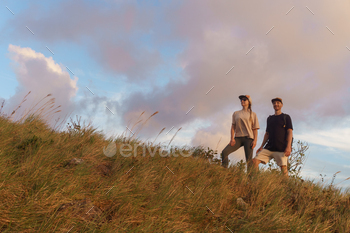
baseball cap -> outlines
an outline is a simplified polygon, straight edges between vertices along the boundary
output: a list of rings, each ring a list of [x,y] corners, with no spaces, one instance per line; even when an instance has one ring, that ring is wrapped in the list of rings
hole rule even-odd
[[[252,104],[252,100],[250,96],[251,95],[241,95],[240,94],[239,99],[246,98],[249,100],[250,104]]]
[[[283,102],[281,98],[277,97],[271,100],[272,104],[274,101],[280,101],[283,105]]]

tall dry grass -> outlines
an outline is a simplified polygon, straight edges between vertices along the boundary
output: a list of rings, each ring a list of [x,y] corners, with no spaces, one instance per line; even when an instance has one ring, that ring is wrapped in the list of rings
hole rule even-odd
[[[0,232],[232,232],[350,232],[350,192],[341,193],[335,186],[326,186],[306,180],[286,179],[277,172],[262,171],[248,178],[243,166],[238,165],[225,169],[218,164],[208,162],[209,152],[198,146],[191,157],[161,157],[159,149],[153,157],[146,151],[147,155],[143,157],[143,150],[139,147],[134,151],[137,156],[123,157],[118,149],[113,157],[105,157],[102,149],[112,142],[90,125],[84,127],[71,119],[73,127],[66,131],[52,131],[40,117],[27,118],[18,125],[6,117],[1,116],[0,121],[0,208]],[[119,150],[123,142],[138,145],[147,143],[124,135],[113,140]],[[237,198],[242,198],[246,205],[237,204]],[[80,164],[72,162],[73,158],[82,159]]]

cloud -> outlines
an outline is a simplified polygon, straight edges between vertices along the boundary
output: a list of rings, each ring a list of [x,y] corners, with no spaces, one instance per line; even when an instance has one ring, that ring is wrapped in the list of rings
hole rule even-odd
[[[250,94],[253,99],[253,110],[257,113],[262,130],[268,115],[273,113],[270,101],[273,97],[280,96],[285,102],[283,110],[292,116],[296,132],[301,135],[303,124],[310,124],[314,128],[325,127],[350,115],[350,110],[346,102],[349,97],[350,52],[344,46],[350,46],[350,32],[346,29],[350,27],[349,2],[331,2],[308,1],[308,6],[314,13],[313,15],[302,2],[290,1],[258,1],[248,2],[219,0],[214,3],[210,0],[161,2],[157,5],[141,5],[136,2],[109,1],[97,6],[86,1],[60,1],[48,11],[37,10],[38,14],[34,14],[34,6],[8,23],[5,32],[22,27],[24,21],[28,22],[39,40],[52,43],[72,42],[87,49],[89,53],[102,67],[116,75],[119,80],[122,75],[135,85],[153,87],[151,92],[133,92],[122,102],[114,102],[116,107],[123,115],[121,124],[125,125],[144,111],[148,117],[156,111],[160,112],[150,120],[148,127],[142,130],[145,136],[156,135],[163,127],[176,128],[186,125],[196,132],[192,143],[204,142],[210,144],[210,137],[214,137],[216,143],[224,135],[229,136],[228,126],[219,126],[218,122],[224,122],[231,117],[233,112],[240,109],[238,98],[239,94]],[[177,79],[172,79],[164,85],[159,86],[153,75],[165,64],[162,54],[176,43],[183,45],[177,53],[175,69],[182,69]],[[23,30],[13,30],[13,37],[21,38]],[[210,127],[204,126],[196,127],[197,120],[209,123]],[[87,99],[88,103],[97,106],[102,100]],[[264,133],[260,129],[259,138]],[[333,35],[326,27],[332,29]]]
[[[147,41],[147,37],[151,30],[155,16],[154,7],[149,7],[145,9],[139,8],[135,1],[119,2],[100,2],[97,7],[95,4],[80,0],[72,1],[61,1],[50,4],[46,10],[43,5],[30,4],[29,8],[24,11],[13,19],[9,20],[1,33],[9,35],[18,42],[22,41],[23,35],[27,35],[27,31],[21,29],[25,28],[23,22],[30,26],[31,30],[35,32],[35,38],[46,44],[61,43],[73,43],[77,46],[87,50],[91,57],[97,61],[103,68],[127,78],[127,80],[140,82],[146,79],[153,80],[153,71],[163,62],[159,50],[151,45],[145,45],[144,41]]]
[[[162,61],[161,57],[158,51],[156,51],[153,49],[148,49],[131,42],[123,40],[119,41],[112,41],[108,38],[99,41],[97,46],[91,46],[92,48],[91,55],[96,58],[101,65],[106,69],[111,71],[116,74],[122,75],[126,77],[132,81],[145,81],[146,78],[152,80],[152,71],[157,68]]]
[[[124,104],[126,113],[145,111],[151,112],[156,110],[160,112],[154,126],[179,126],[199,119],[210,122],[217,127],[210,127],[206,129],[192,129],[198,132],[195,137],[203,139],[204,135],[219,135],[218,127],[212,116],[219,112],[229,117],[234,111],[240,109],[238,95],[243,94],[250,94],[254,102],[253,109],[257,113],[263,129],[268,114],[273,114],[270,100],[277,96],[282,97],[285,103],[283,110],[292,116],[296,132],[303,130],[297,126],[304,122],[315,127],[324,127],[334,121],[338,121],[350,114],[346,100],[350,97],[349,88],[349,52],[345,47],[350,39],[350,34],[346,29],[350,24],[350,16],[344,9],[350,8],[348,3],[336,3],[328,13],[329,4],[312,1],[309,6],[317,14],[313,15],[302,3],[295,3],[294,9],[286,15],[285,13],[292,7],[291,3],[262,2],[256,1],[254,3],[218,1],[213,5],[210,1],[189,1],[178,5],[167,12],[166,20],[172,29],[169,38],[186,41],[186,47],[178,57],[178,64],[183,68],[182,77],[161,88],[154,87],[154,91],[150,94],[134,93]],[[336,34],[332,34],[325,26],[331,27]],[[185,114],[193,105],[194,107],[189,114]],[[149,134],[155,134],[150,127]],[[233,65],[235,67],[225,75]],[[194,138],[193,142],[201,141]],[[274,26],[273,30],[266,34]],[[206,94],[213,87],[212,91]]]
[[[333,128],[335,129],[327,130],[314,130],[311,132],[304,132],[303,134],[297,135],[298,139],[311,143],[315,144],[329,147],[336,148],[346,151],[350,151],[349,139],[350,137],[350,128]]]
[[[49,94],[53,95],[50,98],[54,98],[54,109],[60,105],[62,106],[55,110],[62,110],[59,112],[54,114],[55,119],[59,118],[63,119],[65,115],[69,114],[74,108],[73,98],[74,98],[78,90],[77,84],[78,78],[74,76],[74,80],[71,79],[69,73],[64,69],[62,65],[57,64],[51,57],[47,58],[43,54],[36,52],[30,48],[24,48],[10,44],[8,48],[9,52],[9,55],[13,62],[12,66],[16,75],[18,86],[16,89],[16,93],[5,102],[4,112],[8,112],[8,116],[14,110],[16,109],[26,95],[31,92],[26,99],[27,99],[18,110],[16,114],[17,119],[27,113],[36,104],[42,99]],[[36,111],[50,99],[48,98],[33,108],[32,112]],[[52,126],[56,123],[52,118],[48,123]],[[47,113],[51,111],[48,104],[44,113]]]
[[[121,112],[121,108],[120,104],[121,100],[120,96],[111,96],[113,97],[100,96],[97,94],[93,95],[86,89],[83,93],[85,94],[79,98],[75,100],[74,114],[88,118],[93,124],[93,127],[103,132],[106,136],[108,138],[114,135],[120,135],[127,129],[123,126],[119,112]]]

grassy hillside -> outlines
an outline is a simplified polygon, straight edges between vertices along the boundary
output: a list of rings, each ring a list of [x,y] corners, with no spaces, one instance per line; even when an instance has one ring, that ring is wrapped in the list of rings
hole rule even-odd
[[[143,143],[136,140],[130,142],[121,136],[114,141],[117,151],[115,156],[107,157],[102,150],[109,145],[111,141],[105,140],[103,135],[90,126],[66,132],[58,132],[50,130],[39,118],[29,118],[23,123],[13,123],[3,116],[0,121],[0,232],[350,232],[350,194],[342,195],[338,189],[291,178],[286,180],[278,173],[265,171],[248,178],[242,166],[236,166],[226,169],[215,163],[209,163],[207,157],[211,152],[198,148],[191,157],[161,157],[157,151],[153,157],[148,152],[144,157],[140,146],[136,156],[125,157],[120,155],[120,148],[123,143]]]

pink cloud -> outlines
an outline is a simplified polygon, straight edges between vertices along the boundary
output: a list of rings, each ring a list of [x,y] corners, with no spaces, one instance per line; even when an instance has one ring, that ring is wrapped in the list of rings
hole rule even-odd
[[[253,110],[257,112],[260,121],[265,122],[267,116],[273,113],[270,101],[272,97],[281,96],[285,103],[284,110],[291,115],[295,123],[301,122],[322,125],[333,119],[343,118],[350,115],[346,100],[350,97],[348,89],[350,83],[348,77],[349,52],[346,48],[350,40],[350,23],[349,6],[342,2],[332,3],[311,1],[307,4],[316,14],[310,13],[303,2],[271,1],[262,2],[224,1],[195,0],[178,2],[159,7],[140,8],[135,2],[126,2],[99,8],[81,1],[65,2],[58,4],[55,12],[42,15],[36,19],[29,12],[20,16],[10,23],[9,27],[17,29],[24,20],[32,25],[38,38],[44,41],[71,41],[86,46],[90,54],[106,69],[118,74],[126,75],[132,83],[143,85],[145,79],[153,81],[151,73],[164,64],[156,45],[180,41],[185,44],[181,53],[177,58],[177,66],[182,68],[182,76],[161,87],[155,83],[151,83],[153,90],[150,94],[134,93],[121,104],[125,122],[129,122],[129,116],[136,116],[145,110],[150,114],[158,110],[160,112],[145,130],[145,134],[156,135],[161,128],[174,126],[178,128],[199,119],[210,122],[214,125],[219,121],[230,117],[230,113],[239,109],[238,94],[250,94],[254,100]],[[198,132],[192,142],[196,142],[205,135],[229,135],[225,127],[213,128],[206,129],[192,129]],[[150,35],[152,30],[153,34],[148,44],[134,38]],[[212,117],[218,113],[226,115],[221,117]],[[335,35],[329,32],[326,25],[334,31]],[[186,112],[193,106],[193,110],[186,116]],[[226,76],[226,71],[234,67]],[[214,86],[209,94],[205,93]],[[286,15],[293,5],[295,7]]]
[[[25,99],[27,99],[18,110],[15,116],[15,120],[19,120],[23,116],[28,113],[29,110],[42,99],[49,94],[53,95],[41,103],[30,112],[33,113],[47,101],[51,98],[55,98],[53,108],[57,107],[61,104],[61,108],[56,109],[61,111],[50,116],[48,120],[49,125],[53,126],[56,119],[60,118],[61,120],[75,108],[73,100],[78,90],[77,84],[78,78],[74,76],[74,80],[71,79],[69,74],[62,65],[57,64],[51,57],[47,58],[43,54],[36,52],[30,48],[24,48],[10,44],[8,49],[10,58],[13,60],[13,68],[16,74],[18,85],[16,93],[5,102],[4,112],[11,114],[12,111],[16,109],[26,95],[30,92],[32,93]],[[53,109],[46,108],[45,113],[47,113]]]
[[[347,64],[349,63],[349,52],[346,48],[347,43],[346,38],[350,41],[350,34],[346,29],[350,24],[350,16],[342,9],[338,18],[336,10],[326,11],[329,5],[312,2],[309,6],[319,13],[314,16],[300,3],[296,3],[294,9],[286,15],[287,11],[293,6],[286,2],[245,2],[236,2],[218,1],[213,4],[209,1],[189,1],[168,10],[166,19],[173,29],[169,37],[188,41],[186,47],[178,58],[178,63],[183,69],[183,81],[175,80],[161,88],[154,87],[154,91],[151,95],[145,96],[138,93],[133,95],[125,102],[126,112],[159,111],[159,116],[147,132],[154,136],[161,127],[180,126],[198,119],[207,120],[216,125],[216,121],[212,119],[213,114],[231,109],[232,112],[239,109],[238,94],[250,94],[254,102],[253,108],[264,125],[268,115],[273,113],[270,100],[277,96],[284,98],[285,105],[283,110],[291,115],[295,123],[304,122],[316,125],[323,125],[333,119],[340,119],[350,114],[346,100],[350,97],[348,89],[350,82],[348,78]],[[333,36],[325,26],[330,24],[341,36]],[[339,3],[332,7],[336,9],[349,7]],[[193,141],[198,143],[199,133],[203,130],[193,129],[198,131]],[[211,135],[217,135],[216,128],[211,128]],[[224,75],[232,66],[236,66],[228,75]],[[195,106],[189,115],[184,115],[192,106]],[[204,94],[213,86],[215,86],[208,95]],[[240,33],[236,28],[240,28],[246,33]],[[273,25],[275,27],[266,35]],[[253,50],[246,54],[253,46]]]
[[[49,11],[38,5],[32,5],[26,10],[5,24],[6,26],[2,32],[12,36],[15,41],[19,41],[28,31],[22,30],[24,21],[35,33],[35,38],[43,42],[53,44],[51,43],[64,42],[73,43],[84,48],[90,53],[91,57],[97,61],[106,69],[124,76],[131,81],[138,81],[147,77],[152,79],[151,74],[162,61],[159,53],[157,49],[144,46],[138,39],[145,34],[149,33],[153,25],[154,17],[154,9],[150,7],[146,9],[141,9],[137,7],[136,1],[114,2],[102,3],[97,7],[93,4],[80,0],[73,1],[62,1],[55,3]]]

